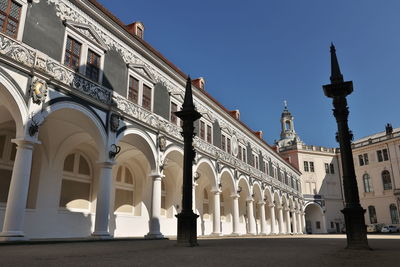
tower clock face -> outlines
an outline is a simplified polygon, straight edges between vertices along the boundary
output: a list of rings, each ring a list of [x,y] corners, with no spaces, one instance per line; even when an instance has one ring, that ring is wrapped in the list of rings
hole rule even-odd
[[[234,135],[233,134],[232,141],[232,152],[235,157],[238,155],[238,148],[239,150],[238,144],[237,137]]]

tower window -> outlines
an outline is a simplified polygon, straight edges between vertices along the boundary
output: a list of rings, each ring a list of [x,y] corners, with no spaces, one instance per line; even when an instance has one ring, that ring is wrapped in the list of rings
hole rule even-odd
[[[285,128],[286,130],[290,130],[290,121],[286,121],[285,124]]]

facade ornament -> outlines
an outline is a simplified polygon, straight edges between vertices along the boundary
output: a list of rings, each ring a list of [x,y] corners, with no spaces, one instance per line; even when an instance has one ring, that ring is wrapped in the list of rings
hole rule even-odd
[[[34,77],[31,84],[30,91],[31,96],[34,103],[39,105],[45,101],[48,93],[48,87],[46,81],[37,77]]]
[[[167,144],[165,136],[161,135],[158,138],[158,142],[159,148],[161,152],[165,152],[166,150],[166,145],[167,147],[166,142]]]
[[[110,120],[110,130],[113,132],[117,132],[120,124],[120,116],[114,113],[112,115],[111,113]]]

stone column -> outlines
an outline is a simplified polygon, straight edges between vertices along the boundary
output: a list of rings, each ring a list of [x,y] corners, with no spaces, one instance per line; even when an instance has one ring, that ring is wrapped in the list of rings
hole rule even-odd
[[[323,213],[322,218],[322,231],[323,233],[327,233],[326,220],[325,213]]]
[[[297,234],[298,233],[297,220],[297,212],[295,210],[291,210],[292,216],[292,224],[293,228],[292,230],[293,234]]]
[[[248,234],[253,235],[257,234],[256,233],[256,226],[254,214],[254,204],[253,206],[254,201],[253,198],[248,198],[247,201],[248,220],[249,226],[249,230]]]
[[[28,240],[23,233],[24,218],[28,192],[32,161],[32,155],[35,142],[21,139],[13,139],[12,142],[16,144],[17,148],[9,190],[4,220],[3,229],[0,235],[0,241]]]
[[[276,227],[275,210],[275,205],[273,204],[269,204],[271,220],[271,233],[269,234],[276,234]]]
[[[151,217],[149,223],[149,233],[144,237],[147,239],[157,239],[164,238],[160,230],[161,203],[161,188],[162,180],[165,176],[161,173],[153,173],[149,175],[152,179],[153,184],[152,189],[151,213]]]
[[[276,207],[278,208],[278,214],[279,218],[278,216],[279,224],[279,234],[284,234],[284,227],[283,212],[283,207],[281,206]]]
[[[233,203],[232,212],[232,217],[233,230],[232,235],[240,235],[239,230],[239,194],[233,194],[231,195],[232,199],[232,205]]]
[[[102,238],[111,238],[108,228],[109,221],[110,205],[110,199],[112,188],[112,168],[115,163],[113,162],[103,162],[99,163],[100,167],[100,176],[98,186],[96,206],[95,223],[95,227],[94,231],[91,236]]]
[[[306,225],[305,216],[305,212],[302,212],[301,216],[302,226],[302,231],[305,235],[306,233]]]
[[[197,214],[196,201],[196,186],[198,185],[196,181],[194,181],[192,187],[192,208],[193,212]]]
[[[292,233],[291,224],[290,212],[289,208],[287,208],[285,209],[286,219],[286,232],[287,234],[291,234]]]
[[[262,235],[266,235],[266,224],[265,207],[265,202],[262,201],[258,203],[259,207],[260,221],[261,226],[261,230],[259,234]]]
[[[214,189],[211,191],[214,195],[214,202],[213,223],[213,231],[212,235],[218,236],[221,235],[220,223],[221,219],[220,214],[220,197],[221,191],[218,189]]]
[[[296,216],[297,222],[297,232],[298,234],[302,234],[302,231],[301,218],[299,210],[296,214],[297,218]]]

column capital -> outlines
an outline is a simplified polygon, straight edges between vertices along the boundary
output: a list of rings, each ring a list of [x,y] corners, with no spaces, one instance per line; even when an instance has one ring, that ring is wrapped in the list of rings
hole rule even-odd
[[[269,203],[268,206],[271,207],[275,207],[275,204],[271,203]]]
[[[246,200],[246,202],[254,202],[254,198],[252,197],[248,197]]]
[[[223,191],[217,188],[213,187],[210,191],[211,192],[215,194],[215,195],[223,193],[221,192]]]
[[[160,180],[166,176],[162,173],[156,172],[152,172],[149,174],[149,178],[150,177],[154,179],[160,179]]]
[[[100,168],[112,168],[115,164],[116,166],[116,162],[114,161],[100,161],[95,163],[98,164]]]
[[[234,194],[231,194],[231,196],[233,199],[237,199],[241,196],[240,195],[236,193],[232,193]]]
[[[283,206],[279,205],[276,205],[276,208],[279,209],[283,209]]]
[[[265,205],[267,203],[264,201],[260,201],[256,204],[261,205]]]
[[[28,149],[32,150],[35,144],[41,144],[41,142],[37,140],[33,139],[17,138],[13,139],[12,138],[11,142],[16,144],[17,146],[18,147],[26,149]]]

